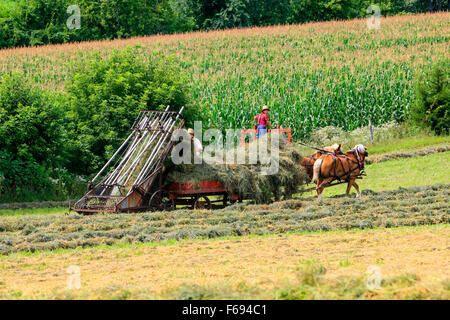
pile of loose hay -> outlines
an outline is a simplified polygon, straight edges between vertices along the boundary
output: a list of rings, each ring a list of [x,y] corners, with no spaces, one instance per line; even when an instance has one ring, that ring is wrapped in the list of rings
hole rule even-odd
[[[365,163],[368,164],[377,163],[387,161],[393,159],[407,158],[417,156],[424,156],[441,152],[446,152],[450,150],[450,146],[446,145],[444,146],[430,147],[418,150],[407,152],[398,152],[376,156],[371,157],[365,160]]]
[[[256,203],[267,203],[278,200],[291,198],[293,194],[301,192],[301,187],[308,179],[307,175],[301,163],[302,156],[297,152],[293,146],[280,142],[278,155],[268,150],[268,155],[270,159],[270,163],[279,163],[278,171],[274,174],[263,174],[271,164],[261,164],[258,160],[257,164],[249,164],[249,155],[253,152],[251,146],[237,147],[233,150],[223,151],[227,154],[234,151],[234,156],[236,160],[238,153],[245,155],[245,164],[208,164],[204,162],[201,164],[190,164],[174,165],[168,168],[165,180],[166,185],[173,183],[191,183],[194,187],[199,185],[201,181],[217,181],[223,184],[230,193],[238,194],[245,199],[252,199]]]

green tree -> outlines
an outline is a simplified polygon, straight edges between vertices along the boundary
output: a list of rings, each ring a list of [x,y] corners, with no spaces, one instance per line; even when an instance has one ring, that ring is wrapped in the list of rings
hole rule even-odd
[[[174,31],[179,32],[184,32],[196,30],[199,28],[194,12],[194,8],[192,4],[192,0],[169,0],[169,3],[173,11],[175,18],[172,26]]]
[[[246,5],[248,4],[248,0],[227,0],[226,7],[219,12],[211,19],[206,20],[204,25],[211,29],[220,29],[250,26],[250,16],[247,11]]]
[[[449,66],[443,64],[439,66],[435,66],[430,73],[420,76],[417,87],[416,100],[411,110],[411,119],[418,124],[429,127],[438,134],[448,134],[450,125],[450,98],[449,75]]]
[[[136,46],[120,51],[113,51],[110,57],[104,58],[97,53],[80,65],[74,66],[74,72],[67,88],[70,100],[69,115],[72,124],[70,130],[71,140],[69,144],[70,170],[77,173],[90,174],[99,169],[125,138],[136,116],[140,110],[161,110],[170,105],[172,110],[178,111],[183,105],[187,108],[183,113],[184,117],[192,118],[194,110],[190,104],[190,98],[188,94],[186,78],[175,62],[173,57],[167,57],[157,54],[147,55],[142,48]]]
[[[0,176],[2,176],[2,188],[4,192],[8,191],[9,197],[19,197],[26,196],[25,192],[31,192],[35,191],[44,192],[52,187],[50,182],[51,168],[62,167],[64,163],[62,152],[65,134],[63,110],[51,100],[46,93],[33,87],[20,74],[9,74],[3,76],[0,82],[0,139],[1,143],[0,158]]]

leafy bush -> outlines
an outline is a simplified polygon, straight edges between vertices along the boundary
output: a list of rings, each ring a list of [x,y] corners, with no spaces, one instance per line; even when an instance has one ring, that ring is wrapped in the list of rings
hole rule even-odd
[[[56,164],[60,160],[59,155],[59,151],[63,136],[63,110],[57,106],[53,106],[49,98],[41,90],[34,88],[20,74],[12,74],[4,76],[0,83],[0,139],[2,142],[2,152],[11,154],[17,160],[36,162],[52,165]]]
[[[194,112],[189,103],[190,99],[186,92],[185,78],[174,62],[173,57],[166,57],[158,54],[144,55],[140,47],[136,46],[120,51],[114,51],[109,58],[104,59],[97,53],[86,59],[80,65],[74,65],[71,79],[67,89],[70,101],[69,116],[71,123],[69,148],[70,166],[71,172],[84,173],[93,173],[103,165],[125,138],[135,118],[140,110],[163,110],[169,105],[172,110],[178,111],[182,106],[186,106],[186,110],[182,115],[189,118]]]
[[[0,82],[0,140],[2,144],[0,152],[0,169],[1,183],[0,188],[3,195],[1,201],[12,201],[16,198],[30,201],[56,198],[68,195],[62,190],[68,190],[64,186],[72,186],[68,189],[79,188],[72,185],[74,176],[63,170],[56,171],[52,168],[62,167],[65,163],[63,156],[63,148],[65,136],[64,117],[64,110],[45,92],[33,87],[19,74],[4,75]]]
[[[430,128],[438,134],[448,134],[450,125],[450,97],[449,74],[449,66],[445,64],[435,66],[431,72],[420,76],[417,91],[415,104],[412,106],[410,116],[412,120],[416,123]]]

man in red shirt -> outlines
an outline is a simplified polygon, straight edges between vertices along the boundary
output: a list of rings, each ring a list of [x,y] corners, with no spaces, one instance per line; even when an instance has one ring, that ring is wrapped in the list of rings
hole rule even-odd
[[[257,127],[257,138],[267,133],[267,125],[269,125],[272,129],[272,126],[269,120],[267,115],[270,110],[267,106],[263,106],[261,114],[257,115],[254,119]]]

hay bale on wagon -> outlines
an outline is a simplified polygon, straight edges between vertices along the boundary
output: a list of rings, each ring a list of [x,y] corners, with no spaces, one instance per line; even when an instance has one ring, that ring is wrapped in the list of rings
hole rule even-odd
[[[282,140],[279,145],[279,151],[277,156],[269,147],[268,154],[269,164],[263,164],[259,161],[255,164],[249,164],[252,152],[258,149],[253,145],[248,145],[244,147],[236,147],[231,150],[222,150],[224,154],[224,159],[231,159],[226,155],[234,155],[234,159],[241,157],[245,160],[244,164],[237,164],[236,161],[232,164],[210,164],[203,162],[200,164],[188,164],[174,165],[168,168],[165,180],[166,185],[173,183],[191,183],[194,187],[198,187],[202,181],[217,181],[223,184],[230,193],[236,193],[244,198],[253,200],[256,203],[267,203],[278,200],[291,198],[293,194],[301,192],[301,186],[305,184],[308,178],[303,166],[301,164],[302,155],[291,145],[287,145]],[[264,174],[269,165],[278,163],[278,171],[273,174]]]

